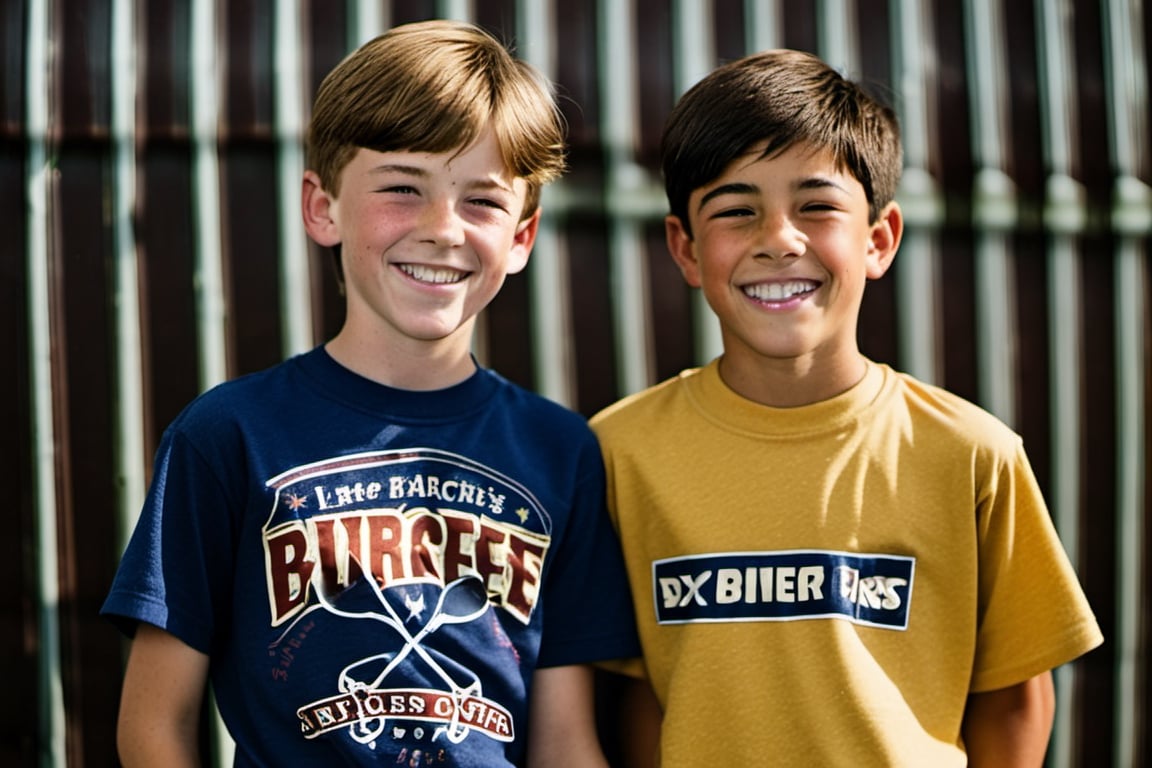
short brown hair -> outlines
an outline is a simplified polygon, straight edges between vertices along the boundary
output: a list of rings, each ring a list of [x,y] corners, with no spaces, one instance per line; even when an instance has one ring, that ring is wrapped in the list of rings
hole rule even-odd
[[[510,173],[529,182],[523,217],[531,215],[538,206],[540,186],[558,177],[564,170],[564,128],[547,80],[527,63],[513,57],[509,49],[479,27],[458,21],[437,20],[399,26],[364,44],[335,67],[322,82],[315,99],[307,143],[308,161],[327,191],[338,197],[340,174],[359,147],[379,151],[415,151],[437,153],[467,148],[489,126],[493,129]]]
[[[802,141],[816,149],[830,150],[837,163],[862,183],[869,205],[870,220],[875,222],[883,208],[894,199],[903,164],[898,121],[893,111],[812,54],[790,50],[773,50],[751,55],[719,67],[682,95],[666,123],[661,150],[663,175],[671,213],[679,218],[689,233],[688,200],[692,192],[717,178],[732,161],[765,142],[764,157],[773,156]]]

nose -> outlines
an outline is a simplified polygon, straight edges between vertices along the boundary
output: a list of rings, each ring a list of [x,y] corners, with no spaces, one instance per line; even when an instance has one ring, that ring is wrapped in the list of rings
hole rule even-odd
[[[459,214],[452,200],[430,200],[422,212],[419,224],[419,239],[428,242],[447,247],[460,245],[465,241],[464,228]]]
[[[765,217],[764,222],[758,231],[757,242],[758,255],[777,260],[798,257],[804,254],[806,250],[806,239],[803,233],[786,213],[781,212]]]

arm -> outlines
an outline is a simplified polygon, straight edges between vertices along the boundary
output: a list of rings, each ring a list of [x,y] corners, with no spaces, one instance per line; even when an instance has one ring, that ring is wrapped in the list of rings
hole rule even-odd
[[[608,768],[599,742],[595,719],[593,672],[591,667],[572,665],[537,669],[533,678],[529,717],[529,731],[527,750],[529,768],[576,768]]]
[[[198,740],[201,706],[206,684],[209,661],[207,656],[191,648],[172,635],[154,626],[142,623],[138,628],[130,650],[122,693],[117,734],[118,750],[124,767],[161,765],[182,768],[199,765]]]
[[[970,765],[976,768],[1033,766],[1042,767],[1052,726],[1055,706],[1053,685],[1051,672],[1046,672],[1017,685],[1002,689],[970,695],[966,707],[962,730]]]
[[[657,768],[660,764],[660,739],[663,715],[662,710],[649,682],[645,679],[629,678],[622,693],[621,718],[621,727],[622,751],[628,765],[634,768]]]

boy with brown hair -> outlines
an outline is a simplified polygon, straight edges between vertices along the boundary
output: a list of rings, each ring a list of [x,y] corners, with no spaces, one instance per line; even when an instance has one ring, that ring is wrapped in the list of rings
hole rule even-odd
[[[772,50],[720,67],[681,97],[666,125],[661,157],[671,213],[666,220],[667,247],[689,285],[700,289],[720,323],[724,352],[718,359],[622,401],[593,418],[607,461],[611,510],[624,547],[641,637],[662,768],[707,765],[887,766],[1042,765],[1053,717],[1052,669],[1096,647],[1103,639],[1055,531],[1017,434],[972,403],[865,358],[857,346],[857,318],[866,281],[885,275],[900,242],[904,222],[894,198],[903,160],[894,114],[811,54]]]
[[[351,53],[325,80],[316,97],[301,195],[305,229],[317,243],[336,249],[347,300],[345,324],[328,344],[265,371],[218,386],[190,405],[165,432],[145,507],[103,610],[134,636],[125,678],[117,740],[125,765],[194,765],[202,700],[208,680],[237,749],[236,765],[603,765],[594,725],[590,661],[638,653],[619,547],[604,508],[604,474],[597,443],[582,418],[479,367],[470,352],[476,316],[497,293],[507,275],[524,269],[537,232],[539,189],[564,169],[562,123],[545,81],[486,33],[472,25],[444,21],[400,26]]]

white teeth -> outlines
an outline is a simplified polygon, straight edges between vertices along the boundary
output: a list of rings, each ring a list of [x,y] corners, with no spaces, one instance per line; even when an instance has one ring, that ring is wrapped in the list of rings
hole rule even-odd
[[[400,264],[399,269],[418,281],[436,284],[446,284],[460,282],[468,273],[453,269],[429,267],[425,265],[409,264]]]
[[[785,282],[762,283],[746,286],[743,291],[751,298],[763,301],[782,301],[798,295],[814,291],[818,286],[818,282],[807,280],[794,280]]]

